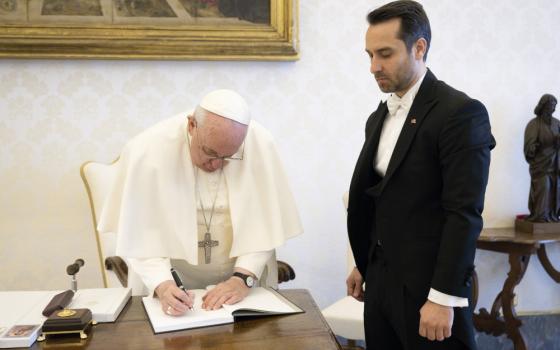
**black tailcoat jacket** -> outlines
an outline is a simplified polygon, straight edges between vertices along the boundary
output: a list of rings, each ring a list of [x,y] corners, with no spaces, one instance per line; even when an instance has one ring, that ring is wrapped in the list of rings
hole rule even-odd
[[[386,103],[381,103],[367,121],[365,131],[366,139],[355,168],[350,187],[347,223],[349,238],[357,267],[364,278],[376,243],[381,240],[389,269],[412,296],[426,300],[431,287],[445,294],[466,298],[471,297],[471,280],[477,240],[483,225],[481,216],[488,177],[491,150],[495,145],[490,126],[488,114],[483,104],[439,80],[428,70],[412,105],[399,137],[384,177],[379,176],[373,168],[384,119],[388,112]],[[455,308],[453,333],[468,344],[472,338],[472,308]]]

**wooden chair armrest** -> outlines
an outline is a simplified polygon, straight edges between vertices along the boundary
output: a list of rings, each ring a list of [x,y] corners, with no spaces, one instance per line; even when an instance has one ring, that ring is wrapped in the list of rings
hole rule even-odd
[[[295,273],[294,269],[288,264],[282,261],[277,260],[278,270],[278,283],[287,282],[291,280],[294,280],[296,276]]]
[[[105,266],[107,270],[114,271],[123,287],[127,287],[128,275],[128,267],[125,261],[121,257],[117,256],[112,256],[105,259]]]
[[[117,256],[113,256],[105,258],[105,266],[107,270],[114,271],[121,284],[125,287],[127,287],[128,275],[128,267],[125,261],[121,257]],[[278,283],[288,282],[295,279],[296,275],[292,267],[288,264],[282,261],[277,261],[278,267]]]

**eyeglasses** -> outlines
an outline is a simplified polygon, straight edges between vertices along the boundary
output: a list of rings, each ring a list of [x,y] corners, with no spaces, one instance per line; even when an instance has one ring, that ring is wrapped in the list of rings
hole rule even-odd
[[[219,160],[223,161],[228,160],[243,160],[244,154],[245,141],[244,140],[240,148],[241,152],[239,152],[239,150],[234,154],[230,156],[217,156],[205,146],[204,145],[199,135],[198,130],[198,125],[195,125],[197,136],[197,140],[199,145],[199,149],[201,150],[204,155],[204,156],[210,160]],[[188,137],[188,132],[187,135]]]

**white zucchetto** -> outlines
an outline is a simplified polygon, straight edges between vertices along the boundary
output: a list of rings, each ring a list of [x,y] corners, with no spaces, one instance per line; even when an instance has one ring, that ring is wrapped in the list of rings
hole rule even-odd
[[[248,125],[251,119],[248,105],[243,97],[233,90],[224,89],[220,89],[211,92],[204,96],[199,105],[201,108],[218,115],[235,121],[245,125]]]

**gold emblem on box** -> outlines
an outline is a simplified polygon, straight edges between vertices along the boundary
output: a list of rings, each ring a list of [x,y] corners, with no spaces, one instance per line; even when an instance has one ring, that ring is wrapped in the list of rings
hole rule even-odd
[[[74,310],[68,309],[64,309],[56,314],[58,315],[56,316],[63,317],[68,317],[72,316],[76,314],[76,311]]]

